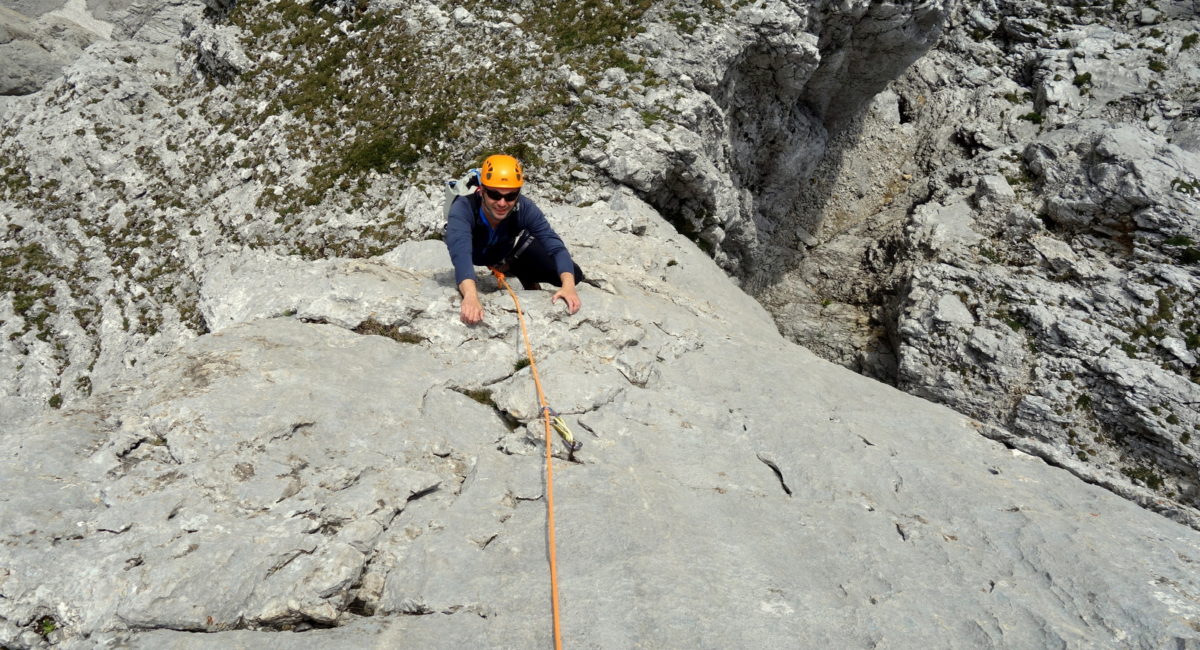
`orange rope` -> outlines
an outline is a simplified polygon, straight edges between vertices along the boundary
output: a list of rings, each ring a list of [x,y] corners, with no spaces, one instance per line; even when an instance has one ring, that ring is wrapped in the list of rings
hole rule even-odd
[[[551,586],[554,641],[556,650],[561,650],[562,646],[560,624],[558,586],[556,564],[556,548],[554,514],[552,456],[552,445],[553,441],[550,409],[541,384],[520,303],[516,294],[506,281],[503,273],[493,268],[491,270],[501,286],[507,290],[515,304],[529,362],[545,424],[545,463],[547,506],[548,545]]]

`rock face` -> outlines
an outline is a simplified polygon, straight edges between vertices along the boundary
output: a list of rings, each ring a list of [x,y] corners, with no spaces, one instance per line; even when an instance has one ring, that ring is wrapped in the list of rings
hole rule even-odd
[[[0,74],[0,95],[25,95],[35,92],[60,74],[63,67],[79,56],[83,49],[103,36],[61,15],[51,14],[39,19],[31,18],[6,8],[0,8],[0,60],[5,61]]]
[[[830,130],[838,128],[935,42],[948,10],[947,3],[885,4],[868,2],[810,3],[766,2],[743,8],[728,23],[694,33],[681,44],[666,48],[655,64],[660,75],[680,78],[684,86],[680,118],[672,129],[651,127],[631,132],[619,122],[601,154],[590,159],[618,182],[636,190],[686,234],[700,242],[725,267],[743,278],[774,272],[791,257],[783,251],[794,243],[795,210],[803,184],[825,156]],[[643,41],[656,44],[671,43],[659,27],[642,34]]]
[[[1198,520],[1200,452],[1200,325],[1195,317],[1200,277],[1200,204],[1196,128],[1194,80],[1200,62],[1195,9],[1178,2],[1146,24],[1138,11],[1102,8],[1073,12],[1016,1],[962,5],[940,47],[879,97],[853,133],[831,146],[840,153],[817,174],[832,199],[813,203],[820,229],[807,237],[807,258],[759,294],[787,335],[833,360],[994,424],[994,435],[1194,526]]]
[[[1196,234],[1195,19],[1180,2],[1118,14],[1013,1],[981,4],[837,2],[653,5],[615,23],[605,3],[576,25],[537,5],[524,14],[479,5],[213,2],[21,4],[5,24],[0,47],[42,39],[40,28],[63,16],[92,33],[48,65],[39,91],[0,103],[0,521],[0,643],[6,647],[202,647],[529,646],[547,643],[545,537],[537,410],[505,295],[492,292],[485,326],[461,326],[441,244],[437,180],[457,173],[485,147],[517,147],[539,176],[530,191],[546,205],[591,278],[584,314],[570,319],[538,293],[523,293],[552,402],[587,443],[575,460],[560,457],[560,567],[568,638],[593,647],[967,646],[1188,647],[1200,644],[1197,570],[1196,503]],[[475,62],[514,124],[496,124],[454,80]],[[965,416],[832,366],[777,336],[775,326],[827,357],[959,409]],[[776,323],[717,270],[733,271],[771,308]],[[504,45],[484,59],[459,44],[482,34]],[[951,38],[899,80],[889,82],[932,45],[949,18]]]
[[[780,256],[766,253],[795,193],[794,179],[823,156],[826,131],[931,45],[948,10],[942,2],[892,6],[862,1],[725,5],[650,6],[633,19],[604,10],[510,13],[489,7],[284,2],[289,13],[245,2],[240,9],[218,1],[70,5],[71,15],[90,15],[112,28],[40,92],[0,104],[0,226],[5,232],[0,308],[0,402],[16,414],[67,404],[108,386],[123,373],[207,329],[199,309],[199,280],[212,256],[243,245],[309,257],[379,255],[400,241],[436,234],[440,179],[460,174],[483,146],[518,146],[538,175],[536,191],[581,205],[610,198],[621,185],[630,186],[729,268],[756,260],[773,266]],[[476,65],[489,71],[520,70],[523,92],[506,105],[506,120],[492,119],[465,90],[460,71]],[[483,33],[507,44],[480,61],[478,52],[457,45]],[[397,144],[400,120],[422,114]],[[583,30],[605,30],[568,48]],[[421,85],[404,85],[420,72]]]
[[[203,309],[213,331],[148,365],[126,381],[5,438],[0,466],[0,642],[7,647],[227,648],[540,646],[550,644],[541,425],[511,303],[500,290],[487,292],[485,324],[470,329],[458,322],[454,286],[441,242],[412,242],[379,259],[313,261],[248,250],[224,256],[203,279]],[[572,461],[559,452],[555,461],[558,554],[564,637],[572,645],[595,647],[869,646],[923,647],[1178,646],[1200,644],[1200,534],[977,434],[980,423],[830,364],[779,337],[768,315],[724,277],[715,264],[635,198],[624,196],[607,204],[553,212],[594,284],[583,287],[584,310],[571,318],[543,292],[521,292],[548,397],[586,444]]]
[[[62,73],[64,67],[79,58],[84,50],[93,43],[110,39],[136,37],[143,24],[130,18],[140,13],[152,13],[141,7],[131,7],[129,0],[72,0],[64,3],[60,0],[30,0],[8,3],[0,9],[0,61],[5,62],[0,71],[0,95],[27,95],[39,90]]]

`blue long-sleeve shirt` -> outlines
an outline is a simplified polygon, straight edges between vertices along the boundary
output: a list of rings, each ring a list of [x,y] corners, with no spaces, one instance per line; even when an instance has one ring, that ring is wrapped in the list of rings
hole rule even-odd
[[[515,239],[522,230],[526,230],[537,239],[553,259],[558,273],[573,272],[574,264],[564,243],[548,222],[540,208],[528,197],[520,195],[512,212],[493,230],[482,213],[481,198],[476,194],[457,197],[451,206],[445,230],[444,238],[455,272],[456,285],[467,279],[475,279],[474,266],[489,266],[499,263],[511,250]]]

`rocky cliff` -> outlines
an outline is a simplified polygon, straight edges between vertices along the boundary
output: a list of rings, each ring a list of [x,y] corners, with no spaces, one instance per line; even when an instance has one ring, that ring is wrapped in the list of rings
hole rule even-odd
[[[485,324],[470,329],[458,322],[455,290],[440,242],[411,242],[378,259],[313,261],[248,250],[216,260],[201,290],[203,313],[213,329],[108,389],[4,438],[0,602],[0,641],[10,647],[225,648],[551,646],[541,425],[511,301],[487,284]],[[764,310],[734,286],[707,257],[637,199],[618,194],[611,203],[555,212],[593,282],[582,289],[586,308],[571,318],[543,292],[520,291],[548,397],[585,444],[572,459],[556,453],[555,486],[563,635],[571,647],[1190,647],[1200,643],[1200,534],[980,435],[978,422],[826,362],[780,337]]]
[[[832,148],[811,197],[831,196],[808,204],[807,220],[822,225],[793,269],[756,290],[786,333],[823,356],[996,425],[991,434],[1182,521],[1197,522],[1200,457],[1200,322],[1196,318],[1200,280],[1200,147],[1196,80],[1200,73],[1196,6],[1191,2],[1161,3],[1156,10],[1118,3],[1069,7],[1015,2],[963,3],[936,51],[914,64]]]
[[[1104,4],[1067,9],[1030,3],[626,2],[560,7],[378,3],[213,2],[20,4],[2,17],[1,56],[44,41],[35,65],[5,66],[11,96],[0,97],[0,406],[5,447],[0,474],[0,643],[14,647],[238,647],[532,645],[546,643],[545,524],[535,407],[505,295],[489,293],[486,326],[459,325],[441,243],[438,182],[494,149],[520,154],[533,174],[532,188],[593,280],[574,319],[524,292],[552,400],[586,441],[577,459],[560,458],[560,554],[567,638],[588,646],[1189,646],[1197,644],[1196,531],[1196,501],[1195,264],[1195,9],[1177,1],[1152,10]],[[777,329],[822,355],[958,410],[958,414],[831,365],[779,337]],[[734,274],[773,314],[740,292],[721,271]],[[1177,521],[1133,507],[1114,491]]]
[[[780,258],[765,253],[795,193],[794,177],[817,165],[835,117],[852,112],[931,45],[946,10],[939,2],[910,7],[865,3],[619,3],[603,8],[501,11],[481,3],[458,6],[331,3],[133,4],[111,29],[123,37],[96,42],[39,93],[11,98],[3,104],[3,219],[8,238],[3,312],[5,399],[14,409],[33,410],[83,397],[126,369],[206,330],[197,294],[207,256],[232,244],[316,257],[378,255],[399,241],[437,233],[438,182],[491,150],[510,150],[526,159],[542,197],[582,205],[611,196],[616,187],[630,186],[729,269]],[[501,44],[488,49],[462,46],[482,34]],[[83,7],[83,24],[104,23]]]

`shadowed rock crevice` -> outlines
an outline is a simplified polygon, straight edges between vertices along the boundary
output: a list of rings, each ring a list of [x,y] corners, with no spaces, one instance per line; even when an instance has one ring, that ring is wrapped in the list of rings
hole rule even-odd
[[[779,466],[774,460],[760,453],[756,456],[761,462],[771,469],[784,493],[789,497],[793,496],[792,490],[787,484],[782,471]]]
[[[427,339],[411,331],[408,327],[409,323],[399,323],[385,324],[373,318],[366,319],[353,326],[348,326],[321,318],[307,317],[298,317],[299,321],[307,324],[330,325],[342,327],[356,334],[379,336],[390,339],[399,343],[418,345]],[[296,315],[292,313],[284,317],[290,317]]]
[[[877,96],[865,112],[831,136],[830,152],[817,170],[817,195],[807,194],[799,221],[807,240],[791,269],[754,290],[786,335],[830,360],[1000,427],[1031,443],[1021,448],[1127,495],[1186,522],[1196,521],[1198,437],[1197,381],[1196,319],[1181,318],[1178,305],[1195,302],[1200,289],[1188,251],[1200,238],[1189,216],[1198,210],[1190,188],[1197,162],[1194,120],[1178,107],[1198,51],[1181,43],[1196,27],[1195,12],[1178,2],[1146,15],[1113,7],[1081,12],[1014,0],[985,6],[959,5],[941,44]],[[1135,46],[1150,39],[1161,45],[1157,53]]]
[[[406,330],[399,324],[387,325],[373,319],[369,319],[352,328],[352,332],[359,334],[383,336],[400,343],[413,344],[419,344],[427,340],[424,337]]]
[[[654,190],[644,193],[643,197],[649,204],[653,205],[676,230],[705,250],[711,253],[714,249],[713,237],[710,232],[706,238],[704,229],[717,211],[710,180],[696,176],[689,165],[682,163],[665,171],[662,181]]]
[[[794,257],[796,214],[803,211],[802,197],[824,157],[832,134],[841,131],[860,114],[873,96],[934,44],[949,11],[946,3],[936,2],[907,6],[863,2],[794,4],[768,2],[734,12],[732,29],[655,53],[662,61],[675,63],[684,90],[676,99],[679,116],[669,128],[651,127],[633,134],[624,129],[610,134],[603,152],[582,151],[585,161],[603,164],[607,174],[635,191],[733,274],[746,280],[776,274]],[[806,224],[813,233],[820,224]]]
[[[524,423],[506,410],[497,405],[493,397],[493,390],[485,387],[476,388],[456,387],[451,387],[452,390],[469,398],[475,402],[491,409],[510,433],[519,429]]]

